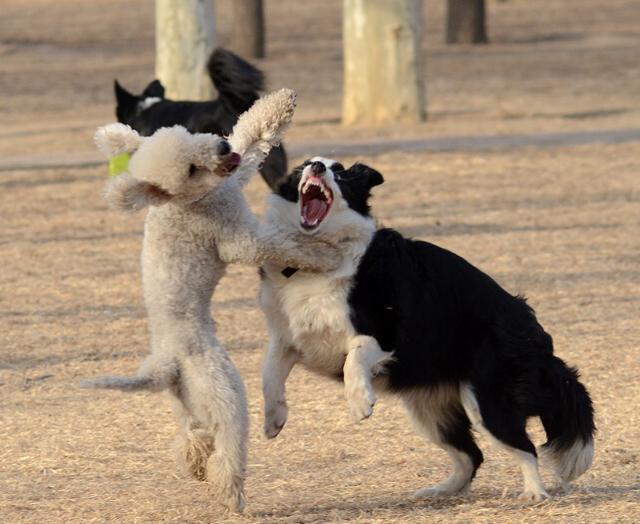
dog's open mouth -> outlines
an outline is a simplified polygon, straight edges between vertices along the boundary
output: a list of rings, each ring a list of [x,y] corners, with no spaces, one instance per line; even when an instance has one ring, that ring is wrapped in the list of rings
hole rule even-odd
[[[222,161],[217,170],[219,175],[223,176],[227,176],[231,174],[239,165],[241,161],[241,157],[238,153],[232,152]]]
[[[308,230],[316,229],[327,216],[331,208],[333,201],[333,194],[331,190],[322,179],[314,175],[310,175],[303,182],[300,189],[300,218],[302,227]]]

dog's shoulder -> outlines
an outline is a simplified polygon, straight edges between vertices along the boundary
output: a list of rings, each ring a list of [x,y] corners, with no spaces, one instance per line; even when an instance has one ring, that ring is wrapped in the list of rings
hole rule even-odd
[[[375,231],[368,244],[359,264],[359,273],[380,270],[390,271],[394,266],[400,265],[413,249],[412,243],[416,242],[406,238],[399,232],[393,229],[383,228]]]

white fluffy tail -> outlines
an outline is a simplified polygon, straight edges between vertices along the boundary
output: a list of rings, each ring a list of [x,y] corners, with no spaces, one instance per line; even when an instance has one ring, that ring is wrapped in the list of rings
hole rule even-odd
[[[560,448],[556,447],[552,444],[548,446],[543,446],[541,451],[542,457],[550,462],[558,478],[565,484],[575,479],[584,473],[592,465],[594,454],[594,444],[592,438],[585,442],[580,438],[567,448]]]
[[[541,449],[542,457],[550,460],[559,479],[565,484],[583,474],[592,464],[594,453],[594,439],[595,427],[592,401],[584,385],[580,382],[577,370],[570,368],[559,358],[552,356],[548,368],[549,383],[554,401],[546,403],[540,415],[548,439]]]

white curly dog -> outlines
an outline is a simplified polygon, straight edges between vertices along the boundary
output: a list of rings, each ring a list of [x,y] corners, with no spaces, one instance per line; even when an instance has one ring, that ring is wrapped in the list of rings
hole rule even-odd
[[[173,401],[173,410],[181,425],[178,456],[182,467],[194,477],[212,484],[222,503],[231,511],[242,511],[244,507],[244,486],[248,433],[247,403],[243,383],[234,365],[216,337],[210,306],[212,294],[228,263],[237,262],[258,265],[268,259],[283,265],[325,271],[336,267],[339,256],[336,249],[319,241],[303,251],[299,242],[286,231],[261,229],[241,191],[271,148],[279,143],[295,109],[295,94],[290,90],[283,89],[262,98],[239,119],[229,140],[210,134],[190,134],[182,127],[163,128],[146,139],[123,124],[111,124],[98,129],[95,138],[98,148],[109,157],[126,153],[131,155],[127,171],[113,179],[106,185],[105,196],[111,207],[128,211],[150,207],[146,218],[142,255],[143,286],[151,338],[151,354],[144,360],[135,377],[106,376],[82,382],[83,387],[135,390],[169,391]]]

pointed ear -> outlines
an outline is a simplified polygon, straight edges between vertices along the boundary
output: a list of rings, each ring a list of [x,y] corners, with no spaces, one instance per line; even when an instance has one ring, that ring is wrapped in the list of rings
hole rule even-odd
[[[364,164],[356,163],[349,168],[349,172],[356,176],[361,176],[366,177],[368,187],[371,188],[375,186],[380,185],[385,181],[381,173],[374,169]]]
[[[104,189],[103,196],[111,208],[119,210],[132,212],[137,211],[151,205],[157,206],[166,202],[171,198],[170,194],[158,186],[135,178],[130,174],[126,172],[118,176],[109,180]]]
[[[152,97],[165,98],[165,89],[161,82],[157,79],[154,79],[144,90],[142,94],[143,97]]]
[[[126,106],[131,104],[137,102],[137,97],[129,92],[123,87],[119,83],[116,78],[114,81],[114,91],[117,103],[120,105]]]
[[[98,149],[107,157],[112,157],[124,153],[132,154],[138,149],[144,140],[137,132],[127,125],[119,123],[112,123],[98,128],[94,136],[94,141]]]

